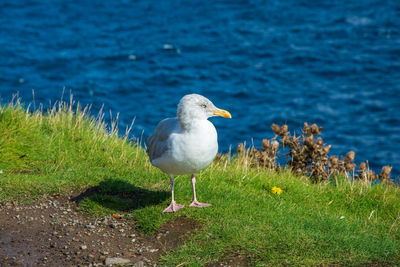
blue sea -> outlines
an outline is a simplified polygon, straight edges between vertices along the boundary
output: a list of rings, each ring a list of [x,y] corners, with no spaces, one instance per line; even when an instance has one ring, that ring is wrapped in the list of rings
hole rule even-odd
[[[70,93],[83,105],[91,104],[94,116],[103,105],[107,116],[119,114],[120,129],[124,129],[135,118],[133,136],[145,138],[150,135],[159,121],[166,117],[175,116],[176,106],[182,96],[189,93],[199,93],[209,98],[216,106],[231,111],[233,119],[211,118],[219,133],[220,150],[225,152],[244,141],[260,146],[261,139],[274,137],[269,125],[287,123],[290,129],[299,131],[304,122],[315,123],[324,127],[322,136],[325,142],[332,145],[331,155],[343,155],[350,150],[356,151],[356,163],[368,160],[373,170],[380,172],[382,165],[392,165],[394,175],[400,175],[400,1],[318,1],[289,0],[285,1],[103,1],[89,0],[81,1],[34,0],[30,1],[0,1],[0,94],[2,104],[10,101],[14,93],[18,93],[23,102],[47,105],[61,99],[64,90],[64,99],[68,100]]]

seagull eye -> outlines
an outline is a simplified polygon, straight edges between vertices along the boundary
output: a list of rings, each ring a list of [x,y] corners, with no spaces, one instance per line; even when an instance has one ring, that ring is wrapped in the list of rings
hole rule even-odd
[[[202,109],[203,108],[206,108],[207,107],[206,104],[201,104]]]

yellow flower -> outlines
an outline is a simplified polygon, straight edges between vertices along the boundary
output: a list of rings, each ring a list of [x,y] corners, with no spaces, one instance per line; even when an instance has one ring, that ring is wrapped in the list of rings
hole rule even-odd
[[[277,187],[273,186],[275,187],[272,187],[272,192],[279,195],[283,192],[281,188]]]

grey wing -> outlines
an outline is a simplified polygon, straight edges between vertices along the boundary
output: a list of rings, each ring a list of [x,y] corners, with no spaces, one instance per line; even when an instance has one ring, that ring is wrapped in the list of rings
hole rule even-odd
[[[169,144],[168,140],[171,134],[175,132],[179,129],[179,125],[177,119],[178,118],[168,118],[163,120],[158,124],[156,129],[152,135],[147,139],[148,143],[147,152],[151,162],[152,161],[162,156],[166,152],[167,152],[169,148]]]

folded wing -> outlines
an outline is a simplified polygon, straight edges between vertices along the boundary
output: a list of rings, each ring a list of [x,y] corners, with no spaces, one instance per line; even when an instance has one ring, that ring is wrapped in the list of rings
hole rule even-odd
[[[179,124],[177,118],[168,118],[163,120],[158,124],[156,129],[152,135],[147,139],[148,143],[147,152],[151,162],[156,159],[159,158],[170,149],[170,143],[168,139],[171,135],[179,130]]]

